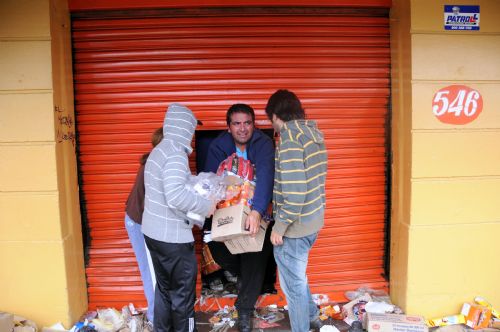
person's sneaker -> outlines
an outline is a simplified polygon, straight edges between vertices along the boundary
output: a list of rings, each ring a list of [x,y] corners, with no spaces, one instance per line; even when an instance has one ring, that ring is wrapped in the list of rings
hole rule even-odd
[[[217,292],[221,292],[224,290],[224,286],[222,282],[219,278],[217,278],[209,282],[209,286],[212,291]]]
[[[225,277],[228,282],[235,283],[237,282],[237,276],[236,276],[230,272],[226,270],[224,270],[224,273],[223,271]]]
[[[237,323],[238,331],[241,332],[251,332],[252,330],[252,318],[250,313],[238,313],[238,325]]]
[[[312,331],[319,332],[323,324],[323,322],[318,318],[313,319],[315,320],[310,321],[310,331]]]

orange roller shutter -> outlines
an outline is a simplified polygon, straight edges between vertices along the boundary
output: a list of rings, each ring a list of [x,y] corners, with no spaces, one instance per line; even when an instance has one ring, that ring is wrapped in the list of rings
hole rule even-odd
[[[331,15],[225,15],[222,11],[216,17],[126,17],[110,19],[101,16],[72,19],[76,116],[83,211],[91,237],[87,274],[90,308],[106,306],[120,307],[130,301],[140,306],[145,304],[137,265],[124,228],[124,204],[135,177],[139,157],[150,148],[150,134],[161,125],[166,107],[170,102],[183,102],[205,123],[202,129],[225,129],[225,112],[232,103],[243,102],[252,105],[257,113],[257,122],[260,127],[271,128],[263,112],[267,99],[277,88],[291,89],[301,98],[309,118],[317,120],[326,137],[328,152],[329,172],[326,186],[327,198],[326,223],[310,256],[309,272],[312,291],[330,294],[334,298],[341,300],[343,292],[365,285],[377,288],[387,288],[387,283],[384,277],[387,183],[389,76],[390,67],[389,22],[387,15],[364,15],[353,16]]]

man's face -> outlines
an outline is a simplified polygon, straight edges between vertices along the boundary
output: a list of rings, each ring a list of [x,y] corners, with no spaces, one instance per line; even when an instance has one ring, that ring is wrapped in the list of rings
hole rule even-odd
[[[237,145],[245,145],[249,141],[252,136],[254,129],[254,123],[250,114],[236,112],[231,115],[231,120],[229,126],[229,130],[234,140]]]

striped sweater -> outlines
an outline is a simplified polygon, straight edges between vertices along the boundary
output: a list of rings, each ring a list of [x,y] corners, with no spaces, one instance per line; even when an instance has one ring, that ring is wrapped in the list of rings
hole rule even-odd
[[[210,211],[212,203],[208,200],[186,189],[185,184],[191,174],[189,167],[188,155],[192,152],[191,142],[197,123],[195,116],[188,108],[179,104],[171,104],[166,114],[163,127],[164,139],[153,149],[148,158],[145,167],[144,179],[145,185],[145,205],[142,220],[142,232],[149,237],[156,240],[169,243],[185,243],[194,241],[192,231],[193,223],[188,220],[186,213],[191,211],[204,216]]]
[[[276,223],[273,228],[274,232],[280,235],[293,238],[303,237],[319,231],[324,223],[324,214],[326,202],[325,197],[325,182],[327,170],[327,154],[322,133],[314,121],[302,120],[293,120],[285,123],[281,129],[279,142],[275,156],[275,175],[273,195],[273,212]]]

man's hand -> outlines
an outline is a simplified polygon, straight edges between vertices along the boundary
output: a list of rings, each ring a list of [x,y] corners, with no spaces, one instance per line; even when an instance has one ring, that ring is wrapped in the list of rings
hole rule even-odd
[[[255,237],[258,232],[260,226],[261,216],[259,212],[255,210],[252,210],[247,217],[245,223],[245,229],[248,229],[250,232],[251,237]]]
[[[272,231],[270,238],[271,242],[274,246],[283,245],[283,236],[276,233],[277,232]]]

